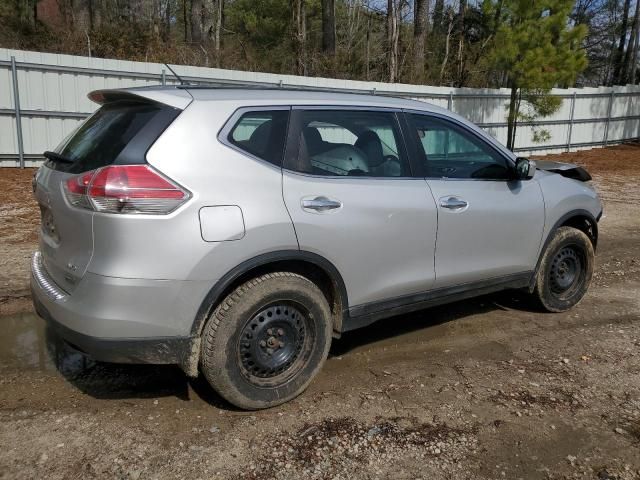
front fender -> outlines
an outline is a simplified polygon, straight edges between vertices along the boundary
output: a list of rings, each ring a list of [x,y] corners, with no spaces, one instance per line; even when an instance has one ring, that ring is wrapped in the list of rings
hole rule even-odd
[[[550,234],[559,226],[574,216],[584,215],[596,224],[602,213],[602,204],[597,193],[591,184],[571,179],[551,172],[538,171],[536,176],[541,188],[545,206],[545,224],[542,236],[543,240],[542,251]]]
[[[538,172],[537,179],[541,187],[545,205],[545,224],[536,268],[530,284],[530,289],[534,288],[537,274],[543,254],[553,236],[554,232],[563,225],[580,225],[580,222],[586,222],[595,249],[598,236],[598,224],[603,212],[602,204],[595,190],[590,184],[564,177],[557,174],[545,172]]]

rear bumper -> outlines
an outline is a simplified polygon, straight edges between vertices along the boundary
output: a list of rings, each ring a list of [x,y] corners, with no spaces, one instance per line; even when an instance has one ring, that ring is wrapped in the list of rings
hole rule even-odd
[[[48,326],[59,337],[75,349],[90,356],[94,359],[102,362],[127,363],[174,364],[183,366],[188,364],[191,353],[193,349],[194,339],[186,337],[130,338],[103,338],[86,335],[73,330],[58,322],[41,302],[34,296],[33,302],[37,314],[45,320]]]
[[[31,287],[34,306],[37,312],[58,335],[73,347],[100,361],[124,363],[179,364],[188,374],[197,374],[197,363],[199,348],[199,339],[191,336],[190,330],[198,308],[207,291],[207,286],[198,282],[115,278],[86,273],[72,293],[68,294],[57,286],[48,275],[36,254],[32,263]]]

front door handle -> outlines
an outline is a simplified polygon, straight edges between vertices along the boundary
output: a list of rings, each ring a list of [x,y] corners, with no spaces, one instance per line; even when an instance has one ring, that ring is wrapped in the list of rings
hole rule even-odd
[[[457,211],[468,208],[468,202],[465,201],[457,197],[453,196],[445,197],[440,199],[440,207],[452,210]]]
[[[317,212],[321,212],[338,209],[338,208],[342,207],[342,203],[336,200],[332,200],[326,197],[322,196],[317,197],[312,199],[302,199],[302,209],[313,210]]]

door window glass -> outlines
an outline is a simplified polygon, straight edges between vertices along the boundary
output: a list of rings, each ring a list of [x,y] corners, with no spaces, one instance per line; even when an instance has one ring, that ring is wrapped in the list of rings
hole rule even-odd
[[[493,179],[505,179],[510,178],[510,174],[506,159],[480,138],[451,123],[436,118],[423,115],[412,115],[416,127],[419,140],[425,154],[427,164],[425,170],[430,177],[462,178]]]
[[[301,126],[297,164],[288,166],[293,170],[323,176],[344,176],[395,177],[408,176],[410,172],[406,157],[400,148],[400,138],[394,114],[389,112],[355,111],[336,110],[308,110],[301,113]]]

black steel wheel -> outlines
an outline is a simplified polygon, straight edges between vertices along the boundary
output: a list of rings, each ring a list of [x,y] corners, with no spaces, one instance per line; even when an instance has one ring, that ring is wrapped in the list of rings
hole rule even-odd
[[[551,292],[561,298],[565,298],[571,296],[574,291],[579,288],[584,279],[584,251],[579,245],[567,245],[559,250],[553,258],[549,271],[549,280]]]
[[[242,373],[249,382],[259,386],[268,386],[282,384],[295,375],[302,367],[310,352],[310,346],[314,343],[312,319],[309,314],[303,306],[290,303],[281,302],[267,306],[251,317],[243,329],[239,338],[238,347],[239,360]]]
[[[332,317],[328,302],[321,290],[310,280],[300,275],[288,272],[277,272],[263,275],[247,282],[234,290],[216,307],[206,323],[203,333],[200,364],[202,372],[215,390],[224,398],[235,406],[246,409],[261,409],[281,404],[302,393],[320,369],[327,356],[332,336]]]
[[[595,258],[593,246],[588,236],[583,232],[571,227],[560,227],[555,231],[544,252],[537,270],[535,287],[533,293],[543,308],[551,312],[559,312],[568,310],[575,305],[583,298],[587,291],[592,277]]]

